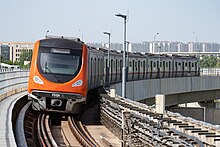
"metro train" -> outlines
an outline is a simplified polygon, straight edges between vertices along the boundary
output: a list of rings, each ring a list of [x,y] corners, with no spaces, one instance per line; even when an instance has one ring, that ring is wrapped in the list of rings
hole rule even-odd
[[[96,48],[87,45],[78,39],[74,38],[60,37],[50,36],[35,43],[32,59],[28,87],[29,97],[32,101],[32,109],[39,111],[51,111],[69,113],[79,113],[80,108],[86,103],[87,95],[88,91],[106,85],[108,80],[109,84],[116,83],[122,81],[122,51],[110,50],[110,66],[109,73],[107,69],[108,61],[108,49]],[[198,76],[200,75],[199,71],[198,60],[195,56],[185,56],[143,53],[127,52],[128,58],[126,62],[127,64],[126,81],[161,78],[179,77]]]

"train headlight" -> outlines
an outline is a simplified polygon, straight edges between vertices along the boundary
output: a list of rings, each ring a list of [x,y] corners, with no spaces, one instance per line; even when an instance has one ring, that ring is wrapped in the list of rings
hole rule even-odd
[[[80,80],[76,81],[76,82],[72,84],[72,87],[78,87],[82,85],[83,83],[83,81],[81,80]]]
[[[34,76],[33,78],[34,82],[39,84],[43,85],[44,83],[38,76]]]

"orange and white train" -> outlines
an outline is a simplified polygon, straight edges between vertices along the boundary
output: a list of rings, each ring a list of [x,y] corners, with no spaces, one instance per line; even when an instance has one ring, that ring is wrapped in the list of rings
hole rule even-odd
[[[105,86],[107,82],[114,83],[121,82],[122,76],[122,52],[113,50],[110,51],[110,65],[109,72],[107,71],[108,55],[108,50],[99,48],[90,47],[76,38],[68,38],[60,36],[62,37],[48,37],[45,39],[40,40],[35,43],[32,59],[30,73],[29,83],[28,87],[29,97],[32,101],[32,109],[39,111],[51,111],[69,113],[77,113],[80,111],[80,107],[86,102],[88,90],[91,90],[98,87]],[[171,55],[173,56],[153,54],[129,52],[128,54],[127,67],[127,73],[126,77],[127,81],[134,80],[139,80],[155,78],[183,77],[184,76],[199,76],[199,72],[198,59],[194,56],[183,56]]]

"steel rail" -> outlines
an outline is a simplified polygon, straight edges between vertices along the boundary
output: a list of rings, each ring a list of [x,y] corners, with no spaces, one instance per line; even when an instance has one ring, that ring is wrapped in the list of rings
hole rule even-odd
[[[37,126],[38,130],[38,136],[41,146],[46,147],[44,146],[51,147],[58,147],[58,146],[53,136],[52,135],[50,128],[49,121],[49,115],[43,114],[41,114],[40,116],[39,114]]]
[[[82,124],[77,121],[73,118],[72,119],[69,115],[68,119],[68,123],[70,127],[72,132],[76,138],[80,143],[82,146],[87,147],[99,147],[99,146],[90,135],[87,134],[86,136],[85,130]]]

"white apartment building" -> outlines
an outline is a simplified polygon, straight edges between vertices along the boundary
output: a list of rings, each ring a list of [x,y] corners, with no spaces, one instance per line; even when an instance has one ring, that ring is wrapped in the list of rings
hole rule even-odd
[[[10,60],[13,62],[18,61],[20,57],[20,55],[22,51],[26,51],[30,52],[33,51],[34,43],[21,43],[13,42],[11,43],[10,44]]]
[[[3,44],[8,46],[9,48],[9,60],[11,60],[13,62],[18,61],[20,57],[21,52],[24,51],[32,52],[34,47],[34,43],[24,42],[0,42],[0,44]]]

